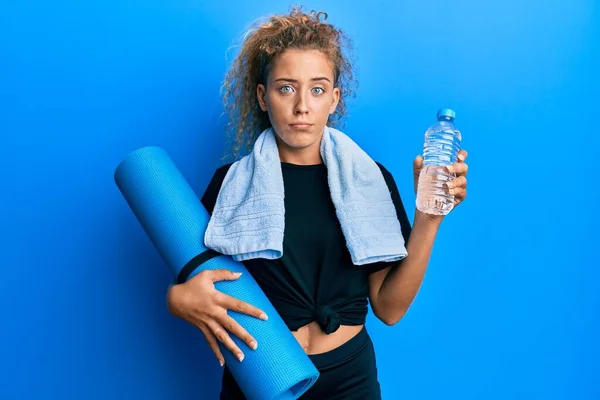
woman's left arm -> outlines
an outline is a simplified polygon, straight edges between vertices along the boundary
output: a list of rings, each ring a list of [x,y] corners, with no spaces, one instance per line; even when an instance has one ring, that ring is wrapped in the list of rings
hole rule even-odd
[[[443,218],[442,216],[429,215],[416,210],[412,230],[406,245],[408,255],[395,265],[371,274],[369,280],[369,293],[370,301],[374,314],[382,321],[388,325],[394,325],[405,315],[417,294],[420,288],[429,262],[435,239]],[[457,177],[449,183],[450,193],[454,194],[455,200],[455,207],[466,199],[466,178],[468,167],[465,162],[467,155],[466,150],[460,150],[458,157],[458,162],[448,167],[449,171],[456,173]],[[417,190],[418,178],[424,162],[420,156],[415,159],[413,166],[415,194]]]

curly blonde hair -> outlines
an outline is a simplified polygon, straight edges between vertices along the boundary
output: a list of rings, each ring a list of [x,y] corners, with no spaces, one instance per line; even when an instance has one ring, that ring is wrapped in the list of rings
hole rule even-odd
[[[326,22],[327,13],[313,11],[306,13],[302,11],[302,7],[294,6],[288,15],[271,15],[265,22],[257,24],[246,33],[239,53],[226,74],[223,86],[223,104],[228,117],[226,132],[232,141],[231,148],[233,158],[238,157],[242,151],[249,151],[260,132],[272,126],[268,114],[260,109],[256,94],[257,84],[265,84],[272,61],[287,49],[318,50],[327,56],[334,66],[334,85],[340,89],[341,95],[336,111],[330,117],[327,125],[339,128],[347,109],[346,99],[355,93],[355,82],[353,70],[349,55],[351,48],[351,43],[342,30]]]

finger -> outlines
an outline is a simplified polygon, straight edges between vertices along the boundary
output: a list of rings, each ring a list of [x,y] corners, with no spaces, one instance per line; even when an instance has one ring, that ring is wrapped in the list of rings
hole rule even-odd
[[[421,155],[419,155],[414,159],[413,164],[413,172],[414,188],[415,192],[417,191],[418,187],[418,181],[423,165],[423,159]]]
[[[200,329],[204,335],[207,341],[209,346],[215,355],[221,366],[223,366],[225,362],[224,358],[222,354],[216,338],[212,333],[207,327],[199,326],[199,330]]]
[[[455,202],[457,199],[459,203],[460,202],[464,200],[466,198],[467,192],[465,188],[454,188],[449,190],[449,193],[455,197]]]
[[[217,269],[219,270],[205,271],[208,272],[208,273],[209,278],[214,282],[219,281],[229,280],[228,281],[237,279],[243,274],[241,273],[235,273],[231,271],[224,269]]]
[[[413,166],[414,170],[418,170],[418,169],[422,168],[423,163],[423,159],[421,155],[419,155],[414,159],[413,164]]]
[[[457,159],[458,157],[458,162],[464,162],[466,159],[468,155],[468,152],[465,150],[461,150],[458,152]]]
[[[464,163],[456,163],[449,165],[445,168],[451,173],[453,173],[457,175],[466,175],[468,171],[468,164]]]
[[[219,292],[216,297],[216,302],[223,307],[236,312],[253,316],[262,320],[267,320],[268,318],[265,312],[258,308],[248,303],[242,301],[226,294]]]
[[[224,328],[235,335],[247,344],[251,349],[256,350],[258,343],[239,323],[229,316],[226,315],[222,318],[219,321]]]
[[[463,175],[462,175],[448,182],[447,183],[448,188],[465,188],[467,183],[467,178]]]
[[[221,342],[227,349],[231,351],[240,362],[243,361],[244,355],[243,353],[231,338],[225,328],[218,324],[216,321],[213,320],[208,323],[208,325],[211,331],[215,338]]]

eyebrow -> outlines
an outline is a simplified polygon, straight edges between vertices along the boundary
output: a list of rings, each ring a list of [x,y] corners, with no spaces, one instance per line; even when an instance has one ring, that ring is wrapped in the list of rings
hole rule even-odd
[[[275,80],[275,82],[282,81],[297,83],[298,81],[299,80],[288,78],[279,78]],[[312,78],[311,81],[320,81],[324,80],[330,82],[331,84],[331,80],[329,78],[325,77],[314,77],[316,78]]]

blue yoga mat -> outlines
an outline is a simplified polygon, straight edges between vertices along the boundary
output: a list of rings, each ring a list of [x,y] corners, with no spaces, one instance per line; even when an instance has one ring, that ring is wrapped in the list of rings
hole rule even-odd
[[[235,335],[229,334],[246,356],[240,363],[228,348],[219,343],[228,366],[244,394],[248,400],[278,400],[297,399],[316,382],[320,374],[244,265],[228,256],[220,254],[196,267],[187,279],[204,270],[224,269],[243,273],[239,280],[215,282],[217,290],[254,305],[267,313],[269,319],[265,321],[229,310],[230,316],[243,326],[258,342],[258,350],[252,350]],[[207,250],[204,244],[204,234],[210,217],[198,198],[170,158],[162,148],[151,146],[132,151],[118,165],[114,174],[114,179],[123,196],[153,244],[174,275],[178,276],[186,264]]]

